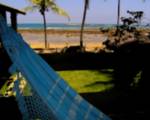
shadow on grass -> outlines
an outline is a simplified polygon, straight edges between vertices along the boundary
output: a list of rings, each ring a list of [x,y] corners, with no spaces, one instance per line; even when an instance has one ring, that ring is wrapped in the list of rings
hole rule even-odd
[[[149,88],[149,79],[150,71],[149,73],[150,64],[149,60],[150,61],[149,57],[146,57],[149,55],[149,51],[150,45],[146,46],[145,45],[143,49],[141,45],[135,48],[137,49],[133,49],[132,53],[126,53],[108,54],[102,55],[88,53],[84,54],[83,53],[67,55],[68,54],[62,55],[48,55],[44,56],[50,65],[51,64],[55,68],[59,70],[78,69],[103,69],[102,73],[110,73],[113,71],[107,71],[103,68],[109,68],[114,69],[113,74],[114,72],[114,79],[113,84],[114,82],[115,87],[105,91],[94,93],[83,93],[81,94],[85,99],[108,115],[114,120],[146,120],[150,119],[149,114],[150,116],[149,105],[150,107]],[[134,88],[130,87],[134,79],[139,71],[143,71],[141,73],[141,77],[139,80],[139,86],[134,86]],[[110,84],[110,82],[95,82],[93,83],[85,86],[87,87],[89,86],[102,84],[105,85]],[[2,113],[8,114],[12,113],[6,110],[2,111],[6,107],[1,107]],[[5,100],[6,103],[0,102],[2,106],[7,104],[10,105],[10,101]],[[123,88],[128,88],[126,89],[121,89]],[[142,60],[140,59],[143,58]],[[18,113],[13,113],[16,114]]]
[[[114,88],[101,92],[95,93],[82,93],[81,96],[99,109],[109,116],[114,120],[145,120],[148,118],[149,118],[150,111],[148,110],[150,105],[149,100],[150,100],[148,97],[147,99],[147,94],[142,94],[144,93],[135,90],[127,91],[120,91]]]

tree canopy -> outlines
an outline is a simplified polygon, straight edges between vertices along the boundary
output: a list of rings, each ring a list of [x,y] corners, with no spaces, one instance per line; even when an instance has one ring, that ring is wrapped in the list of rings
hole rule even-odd
[[[67,17],[69,20],[70,18],[67,12],[66,12],[56,4],[54,0],[28,0],[30,3],[30,5],[25,8],[25,11],[30,11],[39,10],[40,12],[40,13],[51,10],[56,13],[63,16]]]

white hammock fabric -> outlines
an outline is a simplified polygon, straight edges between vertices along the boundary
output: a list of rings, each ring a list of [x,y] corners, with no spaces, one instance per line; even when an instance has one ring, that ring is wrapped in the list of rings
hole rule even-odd
[[[10,73],[18,72],[26,79],[31,88],[32,94],[29,96],[24,96],[22,92],[19,87],[19,81],[16,81],[15,86],[16,94],[16,98],[18,102],[18,105],[22,113],[23,117],[24,120],[31,120],[35,119],[48,120],[110,120],[110,118],[97,109],[85,100],[79,95],[61,78],[59,76],[40,56],[36,54],[22,38],[21,35],[20,35],[13,30],[7,26],[3,18],[1,16],[0,18],[0,34],[4,48],[5,48],[13,64],[10,69]]]

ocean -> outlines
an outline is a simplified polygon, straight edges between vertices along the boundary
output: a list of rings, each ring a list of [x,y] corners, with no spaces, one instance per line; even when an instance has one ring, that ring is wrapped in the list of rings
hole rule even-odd
[[[64,31],[63,33],[57,33],[56,30],[54,35],[53,32],[49,32],[47,35],[47,39],[49,48],[62,48],[68,46],[70,46],[79,45],[80,41],[80,36],[78,33],[74,32],[67,31],[69,32]],[[43,29],[43,24],[35,23],[27,23],[25,24],[18,24],[18,29],[24,29],[24,31],[20,31],[22,36],[23,36],[24,40],[26,40],[32,47],[37,48],[43,48],[44,46],[44,36],[43,32],[38,32],[38,35],[36,30],[41,29]],[[90,34],[88,34],[84,33],[84,44],[86,47],[87,49],[89,46],[90,50],[92,47],[93,49],[102,47],[102,42],[106,40],[108,36],[106,35],[108,34],[100,34],[96,32],[94,34],[94,32]],[[53,23],[48,23],[47,25],[47,29],[58,30],[80,30],[81,26],[80,24],[75,24]],[[100,29],[111,28],[117,26],[114,24],[86,24],[85,27],[85,29],[95,29],[99,30]],[[29,32],[26,30],[35,30],[34,32]]]
[[[47,29],[54,29],[58,30],[56,29],[71,30],[79,30],[81,28],[81,24],[71,24],[57,23],[47,23]],[[18,28],[21,29],[41,29],[43,28],[43,24],[41,23],[26,23],[22,24],[18,24]],[[85,24],[85,29],[94,29],[107,28],[111,28],[117,26],[114,24]]]

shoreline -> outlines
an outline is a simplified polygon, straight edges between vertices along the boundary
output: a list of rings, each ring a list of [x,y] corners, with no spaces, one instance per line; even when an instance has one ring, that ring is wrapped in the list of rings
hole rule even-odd
[[[48,49],[54,50],[61,50],[66,47],[75,46],[79,46],[80,42],[80,30],[76,29],[71,30],[69,29],[48,29],[47,31],[47,35]],[[102,29],[85,29],[83,33],[83,44],[86,49],[86,51],[90,51],[93,52],[101,50],[105,47],[102,43],[108,38],[111,38],[115,32],[115,28],[111,28],[113,29],[104,30]],[[44,38],[44,34],[43,29],[19,29],[18,32],[22,35],[24,40],[34,49],[44,49],[45,47]],[[139,30],[141,34],[146,34],[150,33],[150,29],[137,29]]]
[[[61,29],[57,30],[53,29],[49,29],[47,30],[47,34],[48,48],[51,49],[62,49],[66,47],[73,46],[79,46],[80,40],[80,30],[63,30]],[[100,31],[102,30],[94,29],[86,29],[85,31],[84,29],[83,39],[83,43],[87,51],[91,51],[104,48],[103,47],[102,42],[106,39],[106,35],[105,34]],[[44,43],[44,34],[42,29],[28,29],[30,30],[24,29],[19,29],[18,32],[22,35],[24,40],[34,49],[43,49],[45,44]]]
[[[59,34],[68,33],[80,33],[80,29],[47,29],[47,33],[61,33]],[[22,33],[23,32],[27,33],[29,32],[32,33],[30,32],[34,33],[37,32],[35,33],[39,33],[43,32],[43,29],[18,29],[18,32]],[[102,33],[101,29],[86,29],[85,28],[84,33],[91,34],[101,34]]]

